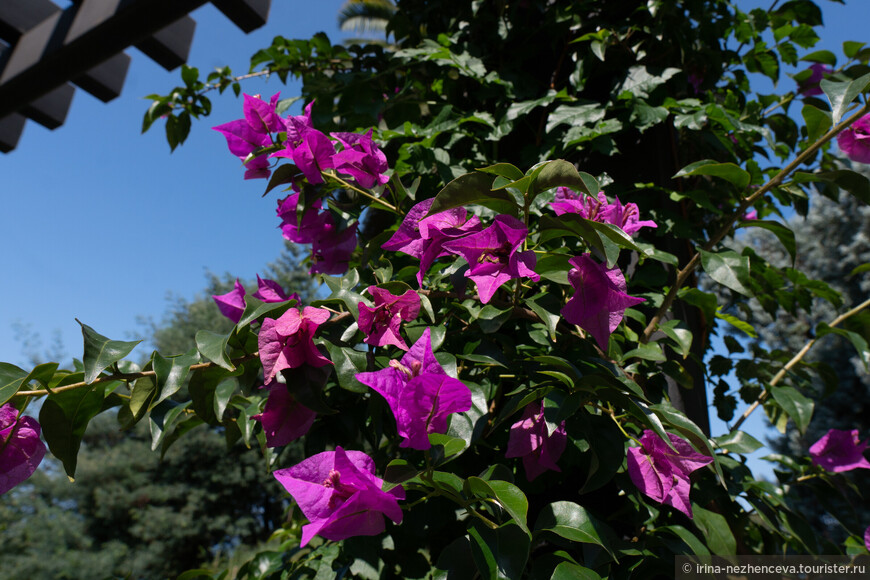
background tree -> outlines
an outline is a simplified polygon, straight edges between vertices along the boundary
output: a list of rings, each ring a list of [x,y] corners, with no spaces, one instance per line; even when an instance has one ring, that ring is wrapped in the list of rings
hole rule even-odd
[[[794,267],[810,278],[820,281],[841,294],[844,310],[853,307],[870,296],[870,279],[859,269],[870,262],[870,207],[847,194],[830,198],[818,193],[811,196],[807,216],[791,216],[788,224],[795,233],[797,256]],[[792,423],[782,424],[785,435],[772,441],[774,448],[782,454],[802,455],[831,428],[846,430],[858,429],[864,439],[870,428],[870,374],[847,339],[836,335],[824,337],[806,357],[824,371],[824,378],[803,378],[809,390],[819,402],[814,411],[814,416],[805,433],[801,434]],[[829,301],[817,299],[811,314],[803,310],[796,316],[781,307],[769,313],[758,302],[741,302],[742,317],[752,322],[759,334],[751,347],[792,352],[798,351],[812,334],[817,324],[835,318],[837,310]],[[851,475],[855,487],[834,498],[818,485],[793,488],[794,499],[799,510],[834,541],[842,541],[848,535],[834,517],[845,518],[844,523],[853,529],[870,520],[870,504],[855,498],[854,491],[870,489],[870,473],[858,469]],[[767,231],[753,228],[745,241],[746,245],[782,267],[792,267],[791,258],[777,239]],[[848,321],[846,327],[864,334],[870,331],[870,316],[865,312]],[[717,395],[717,403],[728,409],[733,409],[723,399],[728,396],[724,391]],[[748,358],[735,352],[735,358]],[[725,411],[726,419],[734,412]]]

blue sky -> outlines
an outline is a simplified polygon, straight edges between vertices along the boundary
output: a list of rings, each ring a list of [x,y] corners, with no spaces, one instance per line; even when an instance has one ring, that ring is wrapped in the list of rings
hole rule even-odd
[[[0,157],[0,170],[4,208],[0,215],[0,247],[3,277],[0,292],[0,360],[29,366],[13,329],[15,322],[27,327],[48,344],[58,332],[68,356],[80,356],[82,340],[76,317],[107,337],[121,339],[147,338],[136,320],[140,315],[160,318],[167,308],[167,292],[191,299],[204,288],[206,270],[252,278],[280,253],[283,243],[274,213],[275,196],[261,197],[264,181],[243,181],[241,165],[228,153],[223,137],[209,128],[241,117],[241,102],[229,93],[211,95],[214,109],[210,119],[194,124],[189,140],[171,155],[159,122],[145,135],[140,134],[142,116],[148,104],[141,96],[166,92],[181,82],[178,71],[167,72],[134,49],[129,49],[133,59],[121,97],[106,105],[78,89],[65,125],[51,132],[29,121],[16,151]],[[205,71],[229,64],[238,75],[247,71],[249,56],[279,34],[291,38],[306,38],[323,30],[336,42],[343,38],[336,25],[336,13],[343,0],[274,0],[268,25],[246,36],[208,3],[193,14],[198,26],[188,63]],[[839,54],[842,40],[870,41],[865,28],[870,18],[870,1],[851,0],[847,6],[820,0],[827,24],[820,46]],[[283,85],[276,79],[248,81],[242,90],[269,96],[280,90],[285,97],[298,95],[298,84]],[[763,413],[759,411],[749,430],[760,434]],[[740,0],[741,8],[768,6],[769,2]],[[725,430],[714,418],[714,434]],[[785,78],[782,91],[791,88]]]

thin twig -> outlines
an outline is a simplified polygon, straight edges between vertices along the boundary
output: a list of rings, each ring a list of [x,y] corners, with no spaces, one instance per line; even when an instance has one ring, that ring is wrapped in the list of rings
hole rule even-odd
[[[801,350],[777,373],[769,383],[769,387],[773,387],[777,385],[796,364],[800,362],[819,338],[813,338],[805,344]],[[737,421],[731,429],[732,432],[737,430],[747,419],[757,407],[763,404],[770,396],[770,389],[768,388],[762,392],[759,396]],[[870,298],[858,306],[839,316],[828,325],[834,327],[853,315],[870,306]]]

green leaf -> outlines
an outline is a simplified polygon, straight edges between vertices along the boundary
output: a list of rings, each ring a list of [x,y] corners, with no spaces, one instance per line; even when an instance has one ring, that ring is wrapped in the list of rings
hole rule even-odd
[[[515,166],[509,163],[500,163],[492,165],[486,167],[477,169],[477,171],[500,176],[513,182],[522,179],[524,176],[523,172]]]
[[[249,295],[245,297],[246,306],[242,316],[236,326],[238,329],[248,325],[253,321],[269,315],[271,315],[267,317],[275,319],[279,317],[296,304],[296,300],[290,300],[282,302],[274,302],[264,303]]]
[[[624,354],[622,358],[623,361],[633,358],[638,358],[642,360],[646,360],[662,362],[668,359],[663,352],[661,346],[654,342],[644,344],[640,344],[635,348]]]
[[[208,360],[229,371],[234,371],[235,367],[232,363],[227,353],[226,349],[230,334],[224,335],[206,330],[199,330],[195,336],[195,340],[199,353]]]
[[[837,334],[849,340],[855,348],[864,365],[865,369],[870,368],[870,351],[867,340],[862,336],[856,332],[837,327],[832,327],[825,323],[819,323],[816,327],[815,333],[818,339],[828,334]]]
[[[111,340],[101,335],[88,326],[77,320],[81,326],[84,339],[84,351],[82,360],[84,367],[84,382],[91,383],[106,369],[127,356],[141,341],[131,341],[133,342]]]
[[[469,528],[469,535],[471,539],[471,550],[473,558],[481,577],[493,580],[501,579],[510,580],[521,578],[529,557],[530,543],[529,536],[519,526],[509,523],[493,530],[476,521]]]
[[[433,580],[474,580],[479,577],[471,547],[471,539],[467,536],[462,536],[455,540],[442,550],[438,557],[434,568],[432,572]]]
[[[215,416],[218,422],[222,422],[224,413],[229,402],[234,393],[239,389],[239,380],[233,377],[230,377],[220,382],[215,388],[213,404]]]
[[[182,404],[175,403],[174,401],[167,400],[153,408],[149,415],[149,422],[152,438],[152,442],[151,447],[152,451],[156,450],[161,444],[163,440],[178,417],[185,409],[191,405],[192,401],[187,401]]]
[[[294,164],[282,164],[274,170],[271,176],[266,189],[263,194],[263,197],[272,190],[280,185],[291,183],[296,176],[302,175],[301,170]]]
[[[399,459],[394,459],[386,467],[384,473],[384,480],[389,483],[394,484],[400,484],[405,482],[418,476],[420,472],[418,469],[405,460]]]
[[[741,190],[745,189],[751,181],[751,174],[733,163],[718,163],[709,159],[696,162],[689,165],[680,170],[673,178],[700,175],[712,176],[721,178],[731,183]]]
[[[126,417],[126,421],[122,422],[122,426],[125,430],[131,427],[142,418],[152,402],[157,389],[154,379],[149,377],[139,379],[134,382],[130,398],[129,405],[130,416]]]
[[[833,67],[836,65],[836,56],[833,52],[825,50],[820,50],[807,54],[800,58],[800,61],[813,62],[827,64]]]
[[[65,471],[70,478],[74,478],[77,464],[77,456],[87,425],[93,417],[110,407],[121,403],[116,394],[111,398],[107,397],[121,382],[109,382],[91,387],[72,389],[49,396],[42,406],[39,417],[43,435],[53,455],[62,461]],[[81,373],[74,373],[67,376],[58,386],[75,383],[84,379]]]
[[[359,393],[364,393],[368,391],[368,387],[359,382],[355,377],[356,373],[365,372],[367,367],[366,353],[347,347],[342,347],[334,344],[328,341],[323,342],[327,349],[334,365],[339,384],[343,388],[349,391]]]
[[[804,433],[812,417],[814,406],[813,400],[806,397],[794,388],[787,386],[775,386],[770,388],[774,399],[791,419],[793,420],[800,433]]]
[[[158,394],[151,406],[152,407],[173,395],[181,389],[192,365],[200,362],[200,356],[195,348],[182,355],[164,357],[155,351],[152,356],[152,367],[155,373],[157,390]]]
[[[525,304],[543,321],[547,328],[551,338],[554,342],[556,339],[556,328],[561,318],[560,314],[555,314],[548,311],[533,298],[525,301]]]
[[[854,58],[861,50],[867,43],[852,41],[844,41],[842,47],[843,45],[843,52],[846,57],[850,59]],[[836,63],[834,63],[828,63],[832,65]]]
[[[775,221],[767,220],[744,220],[740,222],[738,227],[758,227],[771,232],[776,236],[790,255],[793,265],[796,258],[796,245],[794,232],[784,224]]]
[[[3,362],[5,363],[0,363],[0,405],[4,404],[11,399],[14,394],[18,391],[23,383],[24,378],[28,376],[28,372],[12,364]]]
[[[749,336],[753,338],[757,338],[757,333],[752,325],[730,314],[722,313],[720,309],[716,310],[715,317],[727,322],[736,328],[742,331]]]
[[[549,580],[601,580],[601,578],[597,573],[590,569],[568,561],[563,561],[557,565],[552,574]]]
[[[446,434],[430,433],[428,437],[432,448],[430,452],[432,459],[433,465],[437,466],[442,465],[461,454],[467,448],[467,443],[464,438],[451,436]]]
[[[674,349],[685,359],[688,356],[692,345],[693,335],[691,331],[685,328],[677,327],[682,322],[678,320],[673,320],[659,324],[659,329],[667,336],[673,340],[678,348]]]
[[[709,556],[710,553],[706,546],[697,537],[684,527],[679,525],[671,525],[654,529],[656,533],[665,532],[671,533],[681,539],[691,549],[694,554],[699,555]]]
[[[712,553],[719,556],[736,555],[736,541],[731,531],[727,521],[721,514],[710,511],[693,504],[692,509],[695,524],[704,535],[707,541],[706,543]]]
[[[861,94],[870,82],[870,72],[856,79],[847,81],[833,81],[829,79],[822,79],[820,82],[820,87],[828,98],[832,107],[832,119],[834,124],[839,123],[843,116],[857,96]]]
[[[342,302],[352,314],[355,320],[359,318],[358,305],[363,303],[371,307],[370,301],[366,298],[353,290],[359,283],[359,274],[356,269],[351,269],[342,277],[323,276],[322,279],[331,292],[326,300],[333,300]],[[320,305],[324,301],[313,301],[311,305],[316,306]]]
[[[503,190],[492,191],[493,176],[481,172],[475,172],[462,175],[449,183],[437,194],[427,215],[432,215],[446,210],[471,204],[481,205],[499,213],[509,214],[515,217],[518,216],[518,208],[512,196]]]
[[[752,436],[747,433],[738,430],[726,434],[713,439],[717,446],[731,453],[747,454],[751,453],[764,446],[764,445]]]
[[[748,296],[753,295],[749,289],[749,258],[730,250],[723,251],[716,253],[699,250],[703,269],[715,281],[731,289]]]
[[[545,162],[534,171],[530,191],[530,197],[532,198],[541,192],[554,187],[563,186],[572,188],[592,196],[597,196],[600,189],[598,181],[589,174],[578,172],[572,163],[561,159]]]
[[[522,491],[514,485],[506,481],[494,480],[487,481],[477,477],[471,477],[466,480],[466,490],[476,497],[493,499],[498,506],[502,508],[525,533],[531,534],[527,524],[528,501]]]
[[[564,254],[553,254],[547,253],[538,258],[534,271],[542,277],[556,283],[564,285],[569,285],[568,273],[572,267],[569,262],[572,256]]]
[[[860,173],[846,169],[827,172],[811,174],[818,178],[830,182],[847,191],[863,203],[870,205],[870,179],[866,176]]]
[[[536,535],[542,532],[551,532],[571,541],[598,545],[610,554],[614,561],[618,561],[612,549],[616,541],[615,533],[605,524],[590,514],[584,507],[569,501],[559,501],[547,505],[541,512],[535,524],[534,530]]]
[[[806,125],[809,141],[814,142],[832,128],[832,120],[831,113],[827,111],[823,111],[810,104],[805,104],[801,112]]]

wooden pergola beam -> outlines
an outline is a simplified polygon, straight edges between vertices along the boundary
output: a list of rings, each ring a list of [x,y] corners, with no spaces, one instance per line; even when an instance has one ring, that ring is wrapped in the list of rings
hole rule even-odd
[[[0,151],[8,151],[15,147],[27,117],[49,128],[60,126],[66,117],[74,92],[70,81],[105,102],[120,94],[131,58],[122,51],[132,44],[169,71],[187,61],[196,23],[187,14],[209,0],[73,0],[73,5],[63,10],[49,0],[0,0]],[[215,6],[244,31],[248,32],[265,24],[272,0],[212,0]]]

